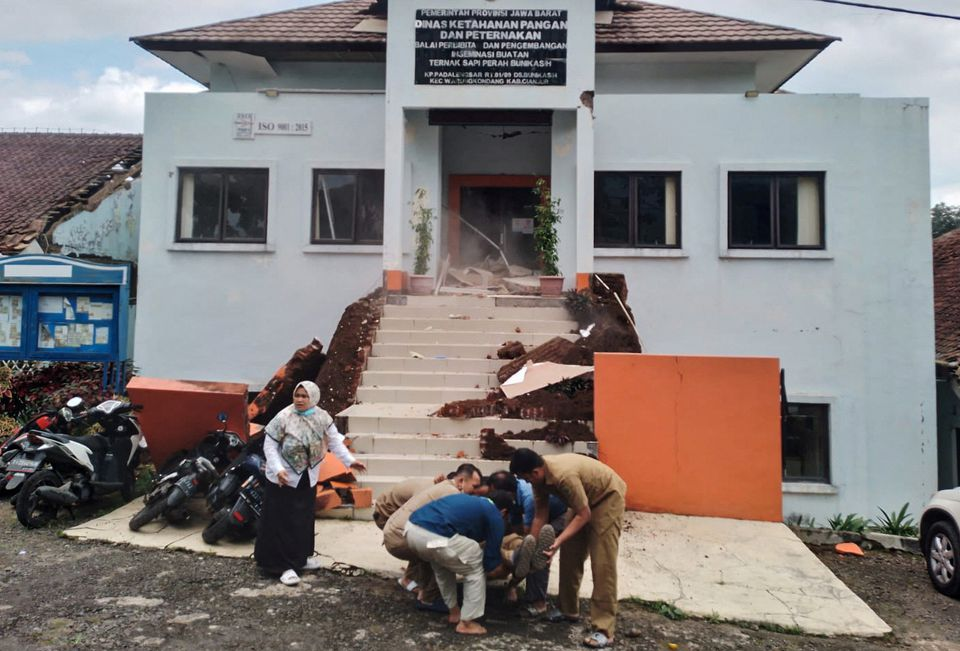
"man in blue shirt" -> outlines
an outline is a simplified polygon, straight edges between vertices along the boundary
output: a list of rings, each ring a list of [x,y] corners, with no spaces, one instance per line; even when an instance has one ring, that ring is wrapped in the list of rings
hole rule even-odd
[[[513,496],[503,491],[492,491],[488,498],[462,494],[448,496],[432,502],[416,510],[410,517],[404,531],[409,548],[423,560],[431,564],[444,601],[449,609],[448,622],[457,624],[456,633],[478,635],[486,633],[486,629],[474,620],[483,616],[486,596],[486,578],[502,578],[508,573],[503,565],[500,550],[505,528],[505,522],[514,505]],[[456,574],[464,576],[463,607],[458,607]]]

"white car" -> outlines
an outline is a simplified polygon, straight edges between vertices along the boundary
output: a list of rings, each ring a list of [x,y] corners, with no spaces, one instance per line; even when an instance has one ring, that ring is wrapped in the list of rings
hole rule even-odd
[[[920,528],[920,543],[926,562],[928,573],[934,586],[939,592],[952,597],[960,597],[960,534],[960,487],[937,492],[923,511]]]

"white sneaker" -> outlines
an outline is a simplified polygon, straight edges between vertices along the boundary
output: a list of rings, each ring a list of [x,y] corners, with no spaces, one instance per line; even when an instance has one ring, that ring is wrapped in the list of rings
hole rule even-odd
[[[287,586],[294,586],[300,583],[300,578],[294,570],[290,569],[285,571],[280,578],[281,583]]]
[[[320,569],[324,566],[319,556],[312,556],[306,560],[306,562],[302,569],[306,571],[315,571]]]

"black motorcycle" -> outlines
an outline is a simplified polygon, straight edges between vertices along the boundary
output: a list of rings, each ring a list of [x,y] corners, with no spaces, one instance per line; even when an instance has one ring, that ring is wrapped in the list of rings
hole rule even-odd
[[[234,498],[229,506],[225,506],[214,511],[212,519],[202,532],[202,539],[208,544],[215,544],[225,536],[238,540],[246,540],[256,536],[258,523],[262,510],[264,476],[262,470],[264,461],[259,455],[250,454],[241,465],[226,474],[235,488],[230,492],[221,493],[220,499]],[[245,477],[240,484],[236,484],[240,477]]]
[[[192,451],[179,453],[165,465],[150,490],[144,497],[145,506],[130,519],[129,528],[135,532],[149,522],[162,516],[172,524],[184,521],[189,518],[188,500],[194,496],[205,492],[216,480],[220,471],[229,465],[231,454],[235,454],[245,446],[236,433],[226,430],[226,414],[221,413],[218,417],[222,424],[221,428],[208,434]]]
[[[102,432],[77,436],[36,429],[28,432],[25,440],[18,442],[18,453],[6,462],[7,473],[28,475],[16,499],[16,514],[21,523],[30,528],[40,527],[54,518],[61,507],[72,511],[73,507],[93,500],[102,495],[118,491],[128,500],[133,498],[134,473],[139,461],[139,447],[143,436],[133,412],[142,407],[109,399],[90,409],[74,414],[70,406],[60,410],[59,417],[76,429],[99,425]]]

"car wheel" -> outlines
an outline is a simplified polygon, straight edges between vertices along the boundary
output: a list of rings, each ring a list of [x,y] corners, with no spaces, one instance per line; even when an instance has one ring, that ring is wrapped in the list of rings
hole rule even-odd
[[[960,537],[955,526],[947,520],[941,520],[932,524],[926,535],[925,555],[927,559],[927,567],[930,578],[934,586],[939,592],[952,597],[960,596],[960,569],[957,564],[960,559]]]

